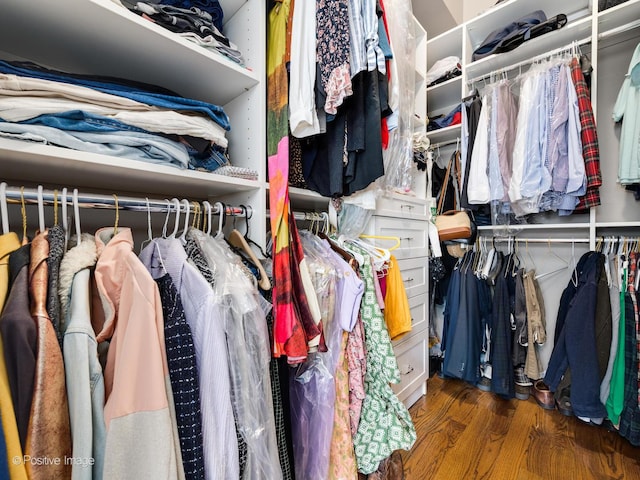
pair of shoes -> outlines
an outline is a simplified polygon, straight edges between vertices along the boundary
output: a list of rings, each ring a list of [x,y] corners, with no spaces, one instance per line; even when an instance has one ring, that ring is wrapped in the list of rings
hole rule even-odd
[[[536,402],[540,407],[547,410],[551,410],[555,409],[555,402],[553,394],[542,380],[537,380],[534,385],[533,391],[533,395]]]
[[[533,384],[529,378],[525,375],[524,371],[524,367],[516,367],[514,371],[514,378],[515,384],[520,386],[529,387],[533,386]]]
[[[490,392],[491,390],[491,381],[488,377],[482,376],[478,383],[476,384],[477,388],[483,391]]]
[[[556,402],[557,407],[560,413],[566,416],[574,416],[573,411],[570,399],[568,396],[561,396]]]
[[[521,400],[528,400],[528,399],[530,395],[531,387],[527,386],[524,386],[516,384],[515,387],[515,395],[516,399]]]

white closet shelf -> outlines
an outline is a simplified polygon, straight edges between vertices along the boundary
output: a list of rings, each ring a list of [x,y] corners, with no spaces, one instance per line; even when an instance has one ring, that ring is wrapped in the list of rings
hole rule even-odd
[[[590,0],[510,0],[491,8],[477,17],[466,22],[468,35],[471,45],[471,51],[475,50],[491,32],[516,20],[527,14],[537,10],[542,10],[548,18],[561,14],[566,14],[570,22],[590,13]]]
[[[603,11],[598,14],[598,33],[602,34],[627,24],[632,21],[640,19],[640,0],[630,0],[624,3]]]
[[[427,132],[426,134],[432,144],[436,143],[440,143],[444,141],[454,139],[460,136],[461,132],[461,125],[459,124],[444,128]]]
[[[452,109],[453,106],[461,101],[462,87],[462,77],[459,76],[428,88],[427,89],[427,96],[428,94],[427,104],[430,111],[437,111],[446,109],[449,105]]]
[[[169,166],[153,164],[52,146],[4,138],[0,140],[0,180],[16,183],[27,178],[30,183],[39,183],[55,186],[79,186],[83,188],[113,192],[138,192],[138,197],[144,193],[169,196],[188,196],[194,198],[207,198],[242,191],[256,190],[260,188],[260,182],[190,170],[183,170]]]
[[[445,32],[427,41],[427,61],[428,69],[432,67],[435,62],[443,58],[450,56],[456,56],[462,60],[462,37],[463,25],[458,26]]]
[[[17,57],[30,60],[52,68],[70,72],[116,77],[160,85],[184,96],[220,105],[224,105],[259,83],[259,75],[220,55],[199,46],[162,27],[147,20],[108,0],[61,0],[53,2],[37,0],[3,0],[0,18],[0,47],[11,52],[10,58]],[[243,3],[233,0],[238,9]],[[47,25],[43,29],[37,25]]]
[[[466,66],[466,72],[467,78],[471,79],[482,76],[544,53],[544,52],[568,45],[573,41],[582,41],[591,36],[591,31],[592,21],[590,16],[571,23],[560,29],[530,40],[524,43],[515,49],[509,52],[491,55],[471,63]]]
[[[619,222],[596,222],[596,228],[636,228],[640,227],[640,221],[623,221]]]
[[[323,196],[316,192],[310,190],[294,187],[289,187],[289,196],[292,210],[327,211],[330,198]],[[270,187],[267,181],[266,186],[267,194],[268,194]]]

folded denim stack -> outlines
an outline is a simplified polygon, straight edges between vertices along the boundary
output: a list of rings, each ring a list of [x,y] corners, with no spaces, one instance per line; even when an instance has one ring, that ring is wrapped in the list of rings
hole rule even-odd
[[[222,33],[221,14],[218,22],[214,22],[214,17],[207,10],[194,6],[183,8],[172,5],[170,0],[159,4],[147,2],[137,2],[132,10],[147,19],[205,48],[210,49],[223,55],[236,63],[244,66],[244,59],[238,48]]]
[[[228,164],[226,131],[230,129],[228,117],[220,106],[183,97],[159,87],[116,79],[72,74],[47,69],[32,63],[0,61],[0,135],[24,140],[35,141],[73,149],[183,168],[211,171]]]

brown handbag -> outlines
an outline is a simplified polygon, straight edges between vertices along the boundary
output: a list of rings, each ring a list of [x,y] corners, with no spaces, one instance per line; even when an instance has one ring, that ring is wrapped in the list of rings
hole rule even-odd
[[[444,212],[442,212],[444,202],[451,174],[451,169],[454,161],[459,161],[459,152],[456,152],[449,161],[436,212],[435,224],[438,231],[440,241],[463,239],[471,237],[472,231],[471,219],[466,211],[459,210],[455,209]],[[454,208],[455,206],[455,195],[454,197]]]

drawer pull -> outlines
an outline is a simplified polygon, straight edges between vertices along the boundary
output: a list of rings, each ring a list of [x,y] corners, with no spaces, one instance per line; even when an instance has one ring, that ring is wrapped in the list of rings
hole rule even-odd
[[[404,281],[406,282],[413,282],[414,280],[413,278],[409,278]]]
[[[401,240],[411,241],[414,240],[414,237],[401,237]]]
[[[408,375],[414,371],[415,370],[413,366],[409,364],[408,364],[406,368],[406,371],[400,373],[403,375]]]
[[[401,205],[401,209],[406,208],[410,210],[411,210],[415,207],[412,205]]]

